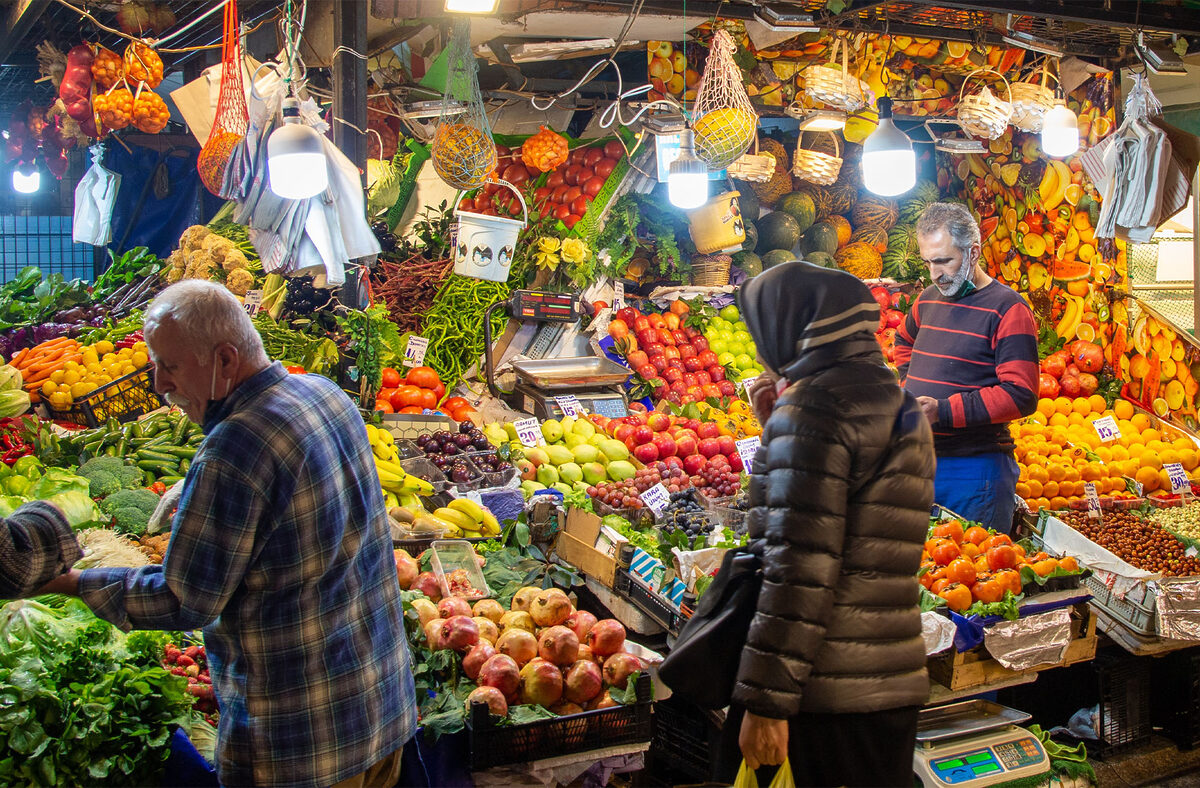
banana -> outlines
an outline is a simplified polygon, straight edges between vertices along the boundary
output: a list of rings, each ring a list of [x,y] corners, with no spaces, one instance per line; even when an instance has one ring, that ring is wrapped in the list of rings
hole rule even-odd
[[[403,486],[403,490],[415,492],[420,495],[428,496],[434,493],[432,485],[428,482],[412,474],[406,473]]]
[[[478,530],[479,524],[464,513],[458,510],[446,507],[442,507],[435,510],[432,514],[434,516],[454,524],[463,530]]]
[[[399,508],[399,500],[397,496],[390,491],[385,491],[385,506],[390,509],[394,507]]]
[[[967,153],[966,157],[970,171],[977,177],[984,177],[990,173],[982,158],[977,154]]]
[[[1047,171],[1053,170],[1056,177],[1056,183],[1048,198],[1043,197],[1044,208],[1048,211],[1053,210],[1064,201],[1066,191],[1071,183],[1071,172],[1067,165],[1062,161],[1051,159]]]
[[[484,508],[479,504],[469,499],[460,498],[453,500],[447,504],[448,508],[456,510],[465,514],[476,524],[482,524],[484,520]]]
[[[1082,319],[1084,311],[1084,305],[1082,299],[1076,296],[1067,295],[1067,304],[1064,310],[1063,315],[1056,327],[1056,334],[1060,337],[1066,338],[1074,335]]]
[[[495,515],[488,508],[483,508],[482,526],[481,530],[485,535],[494,536],[500,534],[501,527]]]
[[[424,513],[425,511],[423,503],[415,492],[402,490],[398,493],[399,505],[416,513]]]
[[[1044,170],[1043,177],[1039,185],[1038,190],[1039,198],[1046,210],[1050,209],[1048,202],[1058,185],[1058,173],[1051,165],[1047,165]]]

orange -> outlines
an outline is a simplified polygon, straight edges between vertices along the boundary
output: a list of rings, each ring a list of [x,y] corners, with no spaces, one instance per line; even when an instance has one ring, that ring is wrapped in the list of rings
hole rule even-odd
[[[1144,467],[1139,469],[1134,476],[1135,480],[1143,485],[1143,489],[1144,493],[1149,493],[1159,489],[1160,483],[1159,472],[1152,468]]]
[[[1166,470],[1158,470],[1159,482],[1159,487],[1161,490],[1168,491],[1171,489],[1171,484],[1169,474]]]
[[[1193,471],[1200,463],[1200,455],[1194,450],[1182,450],[1180,453],[1180,460],[1186,471]]]
[[[1096,394],[1092,394],[1088,399],[1093,412],[1100,414],[1104,413],[1107,409],[1107,404],[1103,396]]]
[[[1181,463],[1181,457],[1180,453],[1173,449],[1168,448],[1161,451],[1159,455],[1161,463],[1165,466],[1172,463]]]
[[[1055,408],[1056,412],[1064,415],[1070,413],[1072,410],[1072,400],[1061,396],[1054,399]]]
[[[1029,496],[1034,498],[1042,496],[1043,486],[1041,482],[1031,479],[1026,484],[1029,490]]]
[[[1066,469],[1064,465],[1055,463],[1048,467],[1049,479],[1053,482],[1058,482],[1063,480],[1066,475]]]
[[[1130,419],[1131,422],[1135,431],[1140,432],[1150,429],[1152,423],[1149,415],[1141,412],[1134,414]],[[1155,433],[1155,437],[1157,437],[1157,433]]]
[[[1015,494],[1019,497],[1026,499],[1030,497],[1031,490],[1029,485],[1023,482],[1018,482],[1015,487]]]
[[[1072,411],[1081,416],[1088,414],[1092,411],[1092,406],[1088,397],[1080,397],[1072,400]]]
[[[1050,426],[1058,426],[1065,427],[1070,423],[1067,416],[1060,412],[1059,412],[1050,418],[1048,422]]]
[[[1028,470],[1028,474],[1030,483],[1037,483],[1039,487],[1049,479],[1047,468],[1042,466],[1031,466]],[[1039,493],[1034,493],[1033,497],[1037,497]]]
[[[1055,400],[1050,398],[1042,398],[1038,400],[1036,411],[1048,418],[1056,412],[1055,407]]]
[[[1126,400],[1122,399],[1118,399],[1114,402],[1113,411],[1117,419],[1124,420],[1130,419],[1134,414],[1134,410],[1133,405]]]
[[[1060,510],[1068,508],[1069,503],[1064,497],[1052,497],[1048,503],[1048,508],[1055,510]]]
[[[1058,495],[1060,491],[1059,484],[1055,481],[1049,481],[1043,485],[1042,494],[1046,497],[1052,498]]]
[[[1035,511],[1043,508],[1049,508],[1050,503],[1048,499],[1044,497],[1039,497],[1033,500],[1032,507]]]
[[[1151,450],[1147,450],[1140,456],[1140,465],[1144,468],[1150,468],[1154,470],[1161,470],[1162,466],[1162,462],[1158,454]]]
[[[1114,463],[1107,467],[1108,476],[1114,479],[1119,478],[1125,475],[1124,465],[1126,461],[1114,461]]]
[[[1048,422],[1048,416],[1040,412],[1036,412],[1028,418],[1031,423],[1035,423],[1044,427]]]
[[[1072,466],[1068,466],[1065,471],[1064,480],[1073,482],[1080,481],[1082,477],[1079,469]]]
[[[1076,496],[1081,488],[1080,483],[1065,480],[1059,484],[1058,489],[1059,494],[1068,497]]]

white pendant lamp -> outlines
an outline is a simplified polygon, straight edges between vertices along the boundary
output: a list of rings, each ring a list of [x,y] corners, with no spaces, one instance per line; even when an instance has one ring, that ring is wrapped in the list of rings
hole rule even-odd
[[[31,163],[23,163],[13,170],[12,179],[13,190],[22,194],[32,194],[38,192],[40,188],[40,173],[35,164]]]
[[[685,210],[697,208],[708,200],[708,168],[706,164],[693,155],[692,130],[685,129],[680,134],[680,155],[668,166],[668,196],[672,205]]]
[[[909,191],[916,184],[916,159],[911,140],[892,121],[892,99],[884,97],[877,101],[879,116],[878,126],[863,143],[862,166],[864,186],[871,192],[881,196],[895,196]]]
[[[302,122],[299,116],[299,102],[295,97],[284,99],[282,109],[284,124],[272,132],[268,140],[268,172],[271,189],[279,197],[296,200],[310,198],[326,190],[328,186],[328,164],[319,132]]]
[[[1041,146],[1044,154],[1057,158],[1062,158],[1076,153],[1080,146],[1078,118],[1066,105],[1064,100],[1060,98],[1044,117],[1041,135]]]
[[[444,10],[448,12],[465,13],[490,13],[494,11],[497,4],[497,0],[445,0]]]

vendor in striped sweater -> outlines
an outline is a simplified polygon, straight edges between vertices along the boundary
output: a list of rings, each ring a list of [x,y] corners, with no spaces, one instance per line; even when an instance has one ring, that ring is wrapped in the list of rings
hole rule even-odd
[[[963,205],[935,202],[924,211],[917,224],[919,250],[928,267],[933,284],[920,294],[896,336],[895,357],[902,385],[916,397],[933,428],[937,461],[934,501],[960,515],[1007,534],[1012,528],[1018,472],[1008,422],[1035,412],[1038,380],[1037,331],[1031,309],[1021,295],[989,276],[980,265],[981,238],[977,222]]]

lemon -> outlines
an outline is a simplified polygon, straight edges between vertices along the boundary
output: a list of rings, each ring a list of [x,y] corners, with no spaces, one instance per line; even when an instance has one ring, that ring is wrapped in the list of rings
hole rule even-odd
[[[132,355],[134,351],[130,348],[123,348],[117,352],[117,356],[122,359],[128,358]]]
[[[132,364],[126,364],[120,368],[120,372],[121,376],[129,375],[136,372],[136,367]]]
[[[113,343],[107,340],[102,340],[97,342],[92,346],[96,351],[97,353],[102,355],[113,352],[114,348]]]
[[[92,383],[86,382],[79,382],[70,387],[70,393],[74,399],[79,399],[85,397],[95,389],[95,387]]]
[[[59,368],[50,374],[49,379],[55,383],[58,384],[63,382],[65,371]]]
[[[84,367],[76,361],[68,361],[63,367],[63,371],[78,371]]]
[[[99,356],[91,347],[85,348],[81,355],[81,362],[85,365],[99,361]]]
[[[94,375],[98,374],[103,370],[99,362],[94,362],[89,364],[84,367],[86,374],[90,375]]]
[[[131,359],[135,367],[140,368],[146,366],[148,362],[148,354],[143,351],[136,351],[132,354]]]
[[[67,386],[71,386],[81,381],[81,375],[75,370],[63,372],[60,382],[66,384]]]
[[[50,380],[46,380],[42,385],[40,390],[43,396],[49,397],[55,393],[57,389],[57,384]]]

